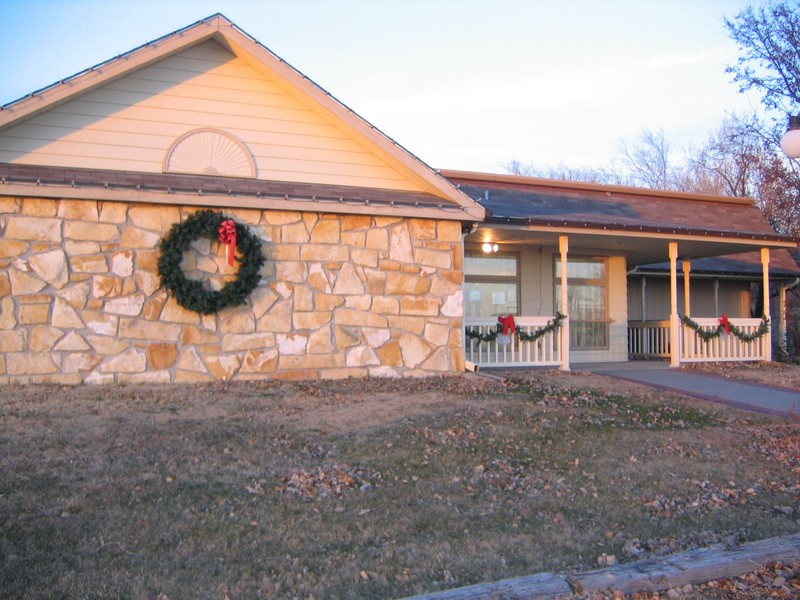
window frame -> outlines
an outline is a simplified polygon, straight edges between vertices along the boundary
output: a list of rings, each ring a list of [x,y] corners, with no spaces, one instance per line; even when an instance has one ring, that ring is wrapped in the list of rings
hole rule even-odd
[[[519,316],[521,308],[521,253],[517,251],[499,251],[495,253],[485,253],[479,248],[465,248],[464,255],[464,277],[465,289],[467,283],[484,283],[489,284],[496,283],[516,285],[516,304],[517,308],[513,316]],[[516,265],[516,274],[512,276],[508,275],[468,275],[467,262],[470,256],[482,258],[506,258],[513,257]],[[465,307],[464,312],[465,318],[468,318],[466,306],[468,301],[466,288],[465,290]]]
[[[576,255],[567,257],[567,269],[570,263],[583,261],[603,264],[604,277],[600,279],[594,278],[567,277],[567,291],[574,286],[603,287],[603,297],[604,319],[581,319],[577,321],[570,310],[570,350],[581,351],[605,351],[610,349],[610,325],[613,321],[609,318],[610,280],[610,261],[608,256]],[[572,327],[578,323],[601,324],[605,326],[605,345],[583,346],[574,345],[572,339],[573,332],[577,331]],[[554,255],[553,276],[554,305],[560,309],[561,300],[560,295],[561,277],[558,269],[561,259],[559,255]]]

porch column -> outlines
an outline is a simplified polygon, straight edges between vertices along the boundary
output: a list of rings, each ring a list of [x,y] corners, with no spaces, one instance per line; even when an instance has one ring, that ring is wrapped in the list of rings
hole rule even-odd
[[[568,291],[567,287],[568,283],[567,270],[568,240],[568,236],[559,236],[559,247],[561,266],[561,305],[560,312],[567,317],[562,321],[561,334],[561,370],[566,371],[570,370],[569,352],[570,340],[570,324],[568,306]]]
[[[646,293],[647,281],[646,276],[642,276],[641,283],[641,314],[642,312],[641,320],[646,322],[647,318],[647,306]]]
[[[769,248],[762,248],[761,253],[763,289],[763,316],[770,319],[770,301],[769,268],[770,252]],[[771,330],[766,336],[765,346],[764,350],[765,354],[764,360],[768,361],[772,360]]]
[[[677,267],[678,245],[676,242],[669,242],[669,248],[670,270],[670,367],[676,367],[680,366],[680,342],[681,336],[680,323],[678,315],[677,284]]]
[[[685,258],[682,262],[684,292],[684,313],[688,318],[690,315],[690,282],[691,260]]]

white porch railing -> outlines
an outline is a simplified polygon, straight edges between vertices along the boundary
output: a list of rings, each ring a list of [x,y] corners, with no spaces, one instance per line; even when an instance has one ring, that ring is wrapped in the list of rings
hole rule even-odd
[[[767,349],[772,337],[768,333],[749,342],[743,341],[731,334],[722,334],[718,337],[705,341],[690,327],[682,324],[681,347],[681,362],[755,361],[767,360]],[[753,334],[762,326],[762,319],[746,318],[733,318],[728,321],[744,334]],[[702,329],[716,330],[720,323],[719,318],[692,318]]]
[[[511,343],[507,345],[500,344],[500,335],[495,341],[482,341],[467,334],[465,338],[465,359],[483,367],[532,366],[560,366],[561,360],[558,345],[561,329],[555,329],[530,342],[522,340],[516,333],[511,336]],[[465,328],[468,333],[472,331],[484,335],[495,332],[498,324],[497,317],[465,317]],[[516,328],[530,334],[542,329],[555,319],[555,317],[515,317]]]
[[[743,341],[731,334],[723,334],[716,338],[705,341],[691,328],[682,323],[680,337],[680,362],[767,361],[767,345],[771,343],[771,335],[767,334],[748,342]],[[632,321],[628,323],[628,346],[629,356],[633,358],[668,358],[670,354],[670,333],[669,320],[662,321]],[[753,334],[762,326],[762,319],[744,318],[737,318],[728,320],[744,334]],[[714,331],[719,325],[719,318],[697,318],[692,320],[702,328]]]
[[[661,321],[641,321],[628,323],[628,353],[630,357],[651,358],[668,358],[670,354],[670,331],[669,320]]]

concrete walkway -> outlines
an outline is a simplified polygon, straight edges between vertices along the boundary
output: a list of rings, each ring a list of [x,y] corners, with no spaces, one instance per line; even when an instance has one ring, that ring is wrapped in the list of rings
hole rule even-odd
[[[666,362],[654,361],[633,361],[625,363],[607,363],[586,365],[585,370],[599,374],[644,384],[655,388],[673,391],[708,400],[719,402],[742,409],[786,416],[800,416],[800,391],[763,385],[725,378],[720,376],[688,372],[678,368],[671,368]],[[578,370],[582,367],[575,364],[574,369]]]

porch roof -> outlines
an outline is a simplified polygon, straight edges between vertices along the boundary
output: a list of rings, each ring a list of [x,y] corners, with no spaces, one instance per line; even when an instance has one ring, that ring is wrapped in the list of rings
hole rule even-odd
[[[762,275],[761,257],[759,251],[734,255],[704,258],[692,260],[691,265],[691,276],[717,276],[747,279],[760,279]],[[800,267],[789,251],[781,249],[773,251],[770,255],[769,272],[772,279],[794,279],[800,276]],[[645,275],[669,275],[670,267],[668,261],[639,266],[635,272]],[[678,270],[682,270],[682,261],[678,261]]]
[[[645,265],[666,259],[666,241],[679,241],[681,255],[696,258],[748,252],[760,247],[795,249],[799,240],[775,233],[752,199],[715,196],[514,176],[452,171],[440,171],[443,175],[486,209],[485,229],[492,230],[491,240],[503,243],[543,243],[560,234],[568,234],[584,248],[626,255],[630,265]],[[475,241],[485,241],[479,236]]]

